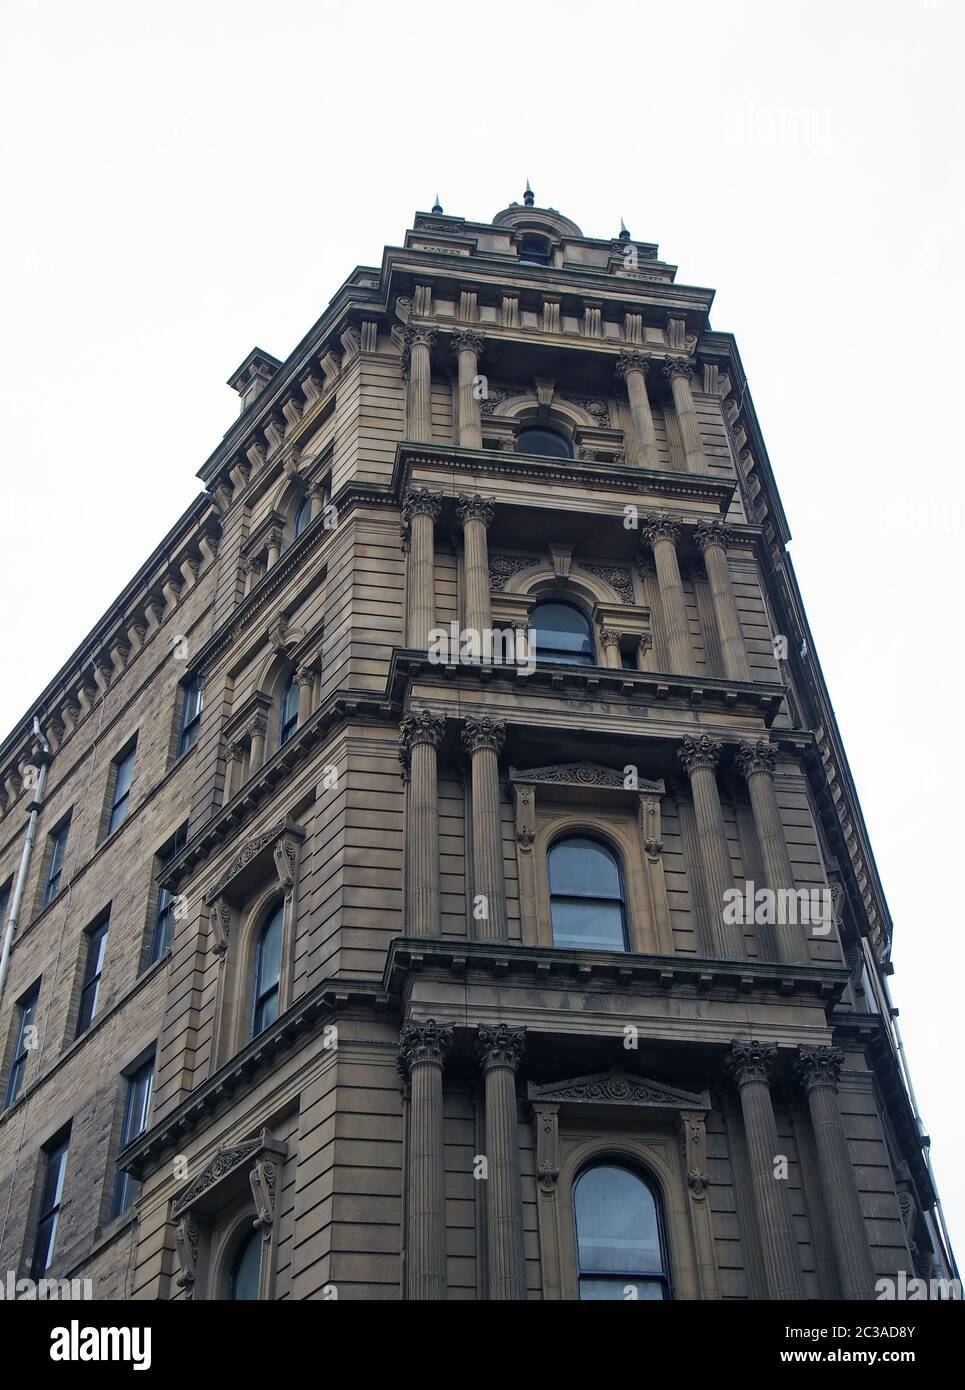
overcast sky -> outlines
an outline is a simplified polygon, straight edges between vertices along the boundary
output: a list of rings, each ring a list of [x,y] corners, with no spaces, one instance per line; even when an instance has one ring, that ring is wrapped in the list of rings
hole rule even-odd
[[[195,495],[197,470],[238,413],[226,378],[255,344],[284,359],[356,264],[375,264],[437,192],[447,212],[488,220],[532,182],[538,204],[556,207],[592,236],[613,236],[622,214],[634,237],[657,242],[683,282],[717,288],[713,327],[735,331],[793,534],[793,557],[895,922],[895,996],[952,1233],[965,1244],[965,1110],[961,1098],[962,946],[962,580],[965,513],[956,335],[963,318],[963,7],[959,0],[872,0],[569,4],[289,1],[169,0],[164,6],[98,1],[2,0],[0,103],[6,206],[2,235],[3,544],[0,548],[1,728],[20,717]]]

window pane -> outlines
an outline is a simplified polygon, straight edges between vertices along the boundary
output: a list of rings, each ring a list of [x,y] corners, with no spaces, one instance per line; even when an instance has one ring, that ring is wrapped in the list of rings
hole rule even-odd
[[[282,927],[283,913],[282,908],[278,906],[262,930],[258,951],[258,969],[257,991],[260,995],[279,983],[280,974]]]
[[[59,892],[60,881],[68,833],[68,826],[63,826],[56,833],[52,839],[47,882],[44,895],[44,905],[48,904]]]
[[[118,763],[114,791],[114,800],[115,804],[128,793],[131,785],[134,756],[133,750]]]
[[[298,709],[298,688],[293,679],[287,686],[283,696],[280,714],[280,745],[285,743],[297,729]]]
[[[550,892],[564,895],[622,899],[619,870],[614,856],[601,844],[587,838],[571,838],[555,845],[549,854]]]
[[[591,1277],[580,1279],[580,1299],[586,1301],[594,1300],[627,1301],[634,1299],[643,1300],[664,1300],[665,1290],[663,1282],[654,1280],[649,1281],[629,1279],[603,1279]]]
[[[258,1299],[262,1239],[260,1233],[256,1231],[249,1236],[238,1253],[232,1266],[229,1284],[229,1299],[236,1301],[253,1301]]]
[[[517,450],[524,453],[546,457],[571,458],[573,453],[570,441],[564,436],[553,431],[537,428],[521,429],[517,436]]]
[[[553,898],[551,911],[554,945],[565,948],[625,951],[626,945],[621,904],[589,899]]]
[[[302,502],[296,514],[294,522],[294,537],[297,538],[304,530],[308,524],[311,518],[311,501],[307,496]]]
[[[536,605],[532,616],[533,635],[537,659],[568,660],[574,663],[592,664],[593,650],[588,621],[584,615],[570,605],[553,603]]]
[[[203,706],[203,693],[200,679],[196,678],[185,685],[178,750],[179,756],[195,745],[200,728],[200,719]]]
[[[656,1207],[653,1195],[645,1183],[628,1169],[603,1164],[584,1173],[576,1184],[575,1201],[580,1273],[616,1273],[630,1275],[662,1274],[663,1268]]]
[[[48,1153],[31,1270],[31,1278],[41,1277],[49,1267],[52,1259],[56,1237],[57,1221],[62,1193],[67,1154],[67,1145],[62,1143]]]

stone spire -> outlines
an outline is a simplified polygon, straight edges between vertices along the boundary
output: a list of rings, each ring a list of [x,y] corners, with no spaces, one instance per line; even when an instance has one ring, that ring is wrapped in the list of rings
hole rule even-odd
[[[532,190],[528,179],[527,178],[524,196],[524,204],[526,207],[530,207],[534,206],[535,196]]]

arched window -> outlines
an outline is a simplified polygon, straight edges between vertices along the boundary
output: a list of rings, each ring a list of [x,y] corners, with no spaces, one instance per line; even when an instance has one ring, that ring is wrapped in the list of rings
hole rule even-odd
[[[227,1297],[233,1301],[252,1301],[259,1299],[260,1279],[260,1266],[263,1241],[260,1231],[254,1230],[242,1240],[236,1252],[229,1271]]]
[[[533,608],[531,620],[536,659],[577,665],[594,664],[594,650],[589,619],[582,611],[570,604],[551,601],[538,604]]]
[[[661,1300],[669,1297],[669,1284],[657,1197],[649,1184],[633,1170],[608,1161],[590,1167],[581,1174],[574,1185],[574,1206],[578,1260],[579,1294],[580,1300]]]
[[[293,539],[297,539],[307,526],[311,518],[311,502],[310,498],[306,496],[302,501],[295,515],[293,527]]]
[[[298,727],[298,687],[293,675],[289,680],[282,695],[279,718],[279,747],[283,746],[292,736]]]
[[[252,1019],[251,1036],[256,1037],[278,1017],[281,970],[281,953],[283,929],[283,905],[279,903],[265,921],[258,936],[255,954],[252,994]]]
[[[533,455],[560,458],[573,458],[573,447],[571,441],[564,435],[556,431],[533,426],[520,429],[517,435],[517,451]]]
[[[519,250],[519,261],[524,264],[545,265],[551,264],[551,254],[549,245],[543,238],[536,236],[523,236]]]
[[[623,951],[628,949],[627,921],[620,865],[615,855],[598,841],[584,837],[572,837],[557,842],[551,849],[548,857],[551,915],[554,945],[574,949],[595,949]]]

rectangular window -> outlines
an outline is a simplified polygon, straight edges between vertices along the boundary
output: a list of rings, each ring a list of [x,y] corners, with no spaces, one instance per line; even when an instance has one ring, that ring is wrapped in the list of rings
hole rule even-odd
[[[126,1091],[124,1116],[120,1140],[121,1151],[147,1129],[153,1088],[154,1056],[126,1075]],[[137,1196],[138,1184],[129,1173],[119,1172],[115,1187],[112,1214],[115,1218],[127,1211]]]
[[[43,1153],[44,1175],[37,1229],[31,1266],[31,1278],[36,1280],[44,1276],[53,1259],[68,1151],[68,1136],[65,1135],[51,1144]]]
[[[153,964],[169,949],[173,935],[175,896],[163,885],[159,890],[149,958],[149,964]],[[159,852],[157,858],[159,874],[169,865],[184,846],[187,839],[188,823],[185,822]]]
[[[12,1105],[16,1100],[25,1079],[30,1050],[34,1047],[36,1035],[35,1021],[40,991],[40,981],[37,981],[18,1003],[18,1021],[11,1065],[4,1101],[5,1107]]]
[[[42,904],[45,908],[56,897],[60,890],[61,878],[69,831],[69,819],[51,834],[47,872]]]
[[[80,999],[80,1003],[76,1033],[77,1038],[87,1030],[95,1016],[101,980],[108,930],[109,920],[106,916],[87,931],[87,952]]]
[[[114,771],[110,818],[107,833],[111,835],[127,818],[136,746],[132,746],[114,765]]]
[[[179,758],[194,746],[198,738],[203,702],[202,682],[200,677],[194,677],[183,685],[183,698],[177,754]]]
[[[11,894],[11,881],[9,881],[0,888],[0,934],[5,929]]]

